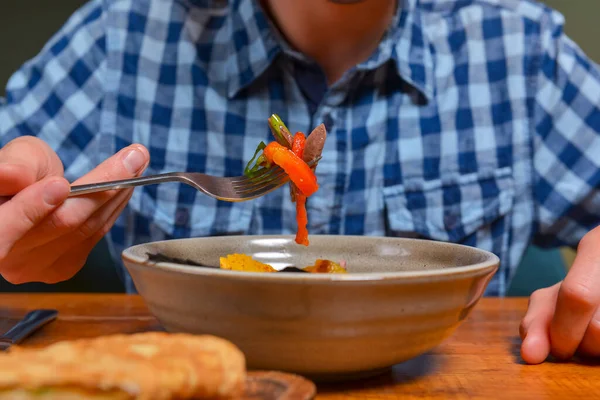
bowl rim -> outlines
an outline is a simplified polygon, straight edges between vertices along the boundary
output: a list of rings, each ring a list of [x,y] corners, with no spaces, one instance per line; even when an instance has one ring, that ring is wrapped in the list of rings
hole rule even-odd
[[[176,272],[186,274],[219,277],[225,277],[232,279],[290,282],[296,281],[327,282],[354,282],[377,281],[396,279],[411,281],[434,278],[445,279],[451,279],[464,276],[483,275],[493,272],[498,268],[500,261],[499,257],[489,251],[470,246],[446,242],[422,239],[379,236],[342,235],[313,235],[311,236],[326,239],[342,240],[346,238],[360,238],[364,240],[374,241],[387,240],[407,242],[427,242],[437,246],[469,249],[487,257],[483,261],[470,265],[421,271],[367,272],[343,274],[308,274],[248,272],[240,271],[224,270],[217,268],[206,268],[190,265],[167,262],[151,262],[146,258],[132,253],[136,250],[151,245],[172,242],[263,239],[284,239],[294,241],[294,235],[235,235],[233,236],[219,236],[173,239],[149,242],[131,246],[122,251],[121,256],[127,269],[131,268],[128,264],[169,272]]]

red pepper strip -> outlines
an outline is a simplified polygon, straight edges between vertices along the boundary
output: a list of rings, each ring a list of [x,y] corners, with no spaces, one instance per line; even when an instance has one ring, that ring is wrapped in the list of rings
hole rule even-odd
[[[303,133],[297,132],[295,136],[292,138],[291,142],[292,146],[292,150],[299,158],[303,159],[303,155],[305,146],[306,138]],[[297,190],[293,183],[290,183],[290,189],[291,201],[295,204],[297,197]],[[314,168],[310,168],[313,170],[314,172]]]
[[[301,194],[297,194],[296,199],[296,219],[298,227],[295,239],[296,243],[307,246],[309,245],[307,225],[308,221],[306,209],[306,196]]]
[[[303,194],[308,197],[316,192],[319,187],[314,173],[308,165],[308,164],[298,157],[290,150],[276,142],[272,142],[262,151],[268,161],[276,164],[282,168],[288,175],[290,179]]]
[[[306,226],[308,222],[306,208],[306,196],[300,193],[296,193],[296,211],[297,231],[295,241],[299,244],[307,246],[309,245],[308,235],[308,231]],[[296,156],[302,159],[306,140],[306,137],[301,132],[297,132],[293,137],[292,150]]]
[[[292,143],[292,150],[296,156],[298,156],[301,160],[303,156],[306,139],[306,138],[303,133],[299,132],[298,132],[294,135]]]

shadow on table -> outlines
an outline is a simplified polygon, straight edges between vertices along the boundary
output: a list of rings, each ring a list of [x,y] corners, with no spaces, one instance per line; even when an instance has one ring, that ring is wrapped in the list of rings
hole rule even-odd
[[[356,380],[350,382],[346,381],[331,383],[318,383],[318,391],[320,394],[327,393],[338,393],[350,392],[355,393],[361,390],[369,390],[375,388],[381,388],[387,386],[395,386],[409,383],[436,372],[440,366],[442,358],[440,354],[434,354],[427,353],[395,366],[391,369],[381,374],[374,377]]]
[[[568,361],[563,361],[559,360],[552,356],[549,356],[545,363],[556,364],[575,364],[587,366],[600,366],[600,358],[596,357],[588,357],[577,355]],[[511,348],[510,349],[512,355],[515,363],[522,365],[529,365],[522,359],[521,354],[521,340],[519,336],[515,336],[511,338],[510,343]]]

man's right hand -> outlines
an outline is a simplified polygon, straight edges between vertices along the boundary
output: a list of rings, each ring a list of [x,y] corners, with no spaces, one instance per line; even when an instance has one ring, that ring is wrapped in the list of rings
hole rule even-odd
[[[49,283],[55,283],[69,279],[81,269],[92,249],[109,230],[130,199],[133,189],[115,190],[69,198],[70,185],[63,175],[63,166],[57,155],[46,143],[34,137],[26,136],[14,140],[0,149],[0,274],[8,281],[15,284],[35,281]],[[105,161],[89,173],[73,183],[74,185],[129,178],[141,175],[149,163],[149,153],[142,145],[131,145]]]

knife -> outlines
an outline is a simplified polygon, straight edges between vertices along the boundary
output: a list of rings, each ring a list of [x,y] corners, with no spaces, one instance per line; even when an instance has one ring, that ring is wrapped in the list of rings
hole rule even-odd
[[[58,314],[58,310],[48,309],[39,309],[30,312],[14,326],[0,337],[0,351],[6,350],[11,346],[19,343],[41,327],[54,320]]]

